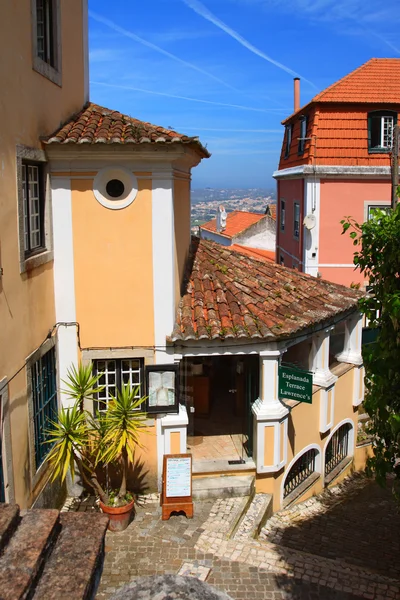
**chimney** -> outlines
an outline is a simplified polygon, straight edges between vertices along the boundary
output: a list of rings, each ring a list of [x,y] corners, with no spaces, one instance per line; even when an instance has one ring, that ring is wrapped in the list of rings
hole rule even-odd
[[[295,79],[294,77],[294,112],[297,112],[300,108],[300,78],[296,77]]]

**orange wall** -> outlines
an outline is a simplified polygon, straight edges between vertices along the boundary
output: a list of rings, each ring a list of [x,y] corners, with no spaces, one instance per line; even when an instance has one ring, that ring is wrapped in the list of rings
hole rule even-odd
[[[347,216],[351,216],[358,222],[364,222],[364,205],[365,201],[372,203],[385,200],[390,202],[390,183],[385,181],[372,180],[325,180],[321,181],[320,204],[319,264],[351,264],[356,248],[348,234],[341,235],[342,226],[339,222]],[[322,266],[319,270],[324,278],[347,285],[353,282],[358,283],[364,283],[364,277],[352,268],[327,268]]]
[[[71,114],[78,110],[84,102],[83,37],[82,32],[82,0],[61,0],[62,54],[62,88],[32,69],[31,0],[19,0],[14,2],[1,2],[1,22],[0,51],[3,59],[0,63],[1,99],[0,122],[1,141],[0,147],[0,256],[4,274],[0,281],[0,348],[8,350],[0,353],[0,377],[10,377],[24,365],[26,359],[42,342],[55,321],[53,282],[53,264],[50,262],[21,275],[19,271],[19,256],[16,159],[16,144],[41,148],[40,136],[50,134]],[[26,372],[22,372],[9,386],[10,406],[10,421],[13,452],[13,466],[16,501],[24,508],[31,502],[40,486],[32,491],[29,473],[28,446],[28,425],[26,383]]]
[[[292,258],[279,251],[278,246],[284,248],[287,252],[296,257],[298,261],[302,260],[302,248],[303,242],[302,238],[303,232],[302,223],[304,216],[304,179],[294,179],[292,180],[286,180],[278,181],[277,216],[277,262],[280,262],[279,255],[283,254],[286,266],[292,267]],[[294,202],[300,203],[300,235],[299,240],[294,239],[293,230],[294,232]],[[282,232],[280,226],[280,200],[285,199],[285,231]]]
[[[81,326],[81,343],[83,348],[104,347],[117,347],[154,344],[153,280],[152,257],[152,226],[151,181],[138,179],[138,195],[132,204],[123,210],[109,210],[98,203],[93,194],[93,180],[73,180],[71,184],[72,190],[72,205],[76,308],[77,320]]]

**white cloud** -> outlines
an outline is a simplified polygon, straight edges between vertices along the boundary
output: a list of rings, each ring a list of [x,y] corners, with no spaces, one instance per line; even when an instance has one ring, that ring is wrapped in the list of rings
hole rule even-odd
[[[280,69],[294,76],[300,76],[297,72],[285,65],[272,58],[256,47],[242,36],[218,18],[210,11],[198,0],[182,0],[185,4],[200,16],[213,24],[222,30],[244,47],[254,54],[265,60]],[[301,77],[303,81],[308,83],[314,87],[316,87],[313,83],[304,77]]]

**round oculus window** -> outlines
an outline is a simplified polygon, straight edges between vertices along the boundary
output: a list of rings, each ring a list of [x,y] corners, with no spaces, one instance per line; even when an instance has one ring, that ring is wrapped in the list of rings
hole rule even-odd
[[[123,182],[121,180],[117,179],[110,179],[106,185],[106,191],[108,195],[112,198],[116,198],[117,199],[123,196],[125,190],[125,186]]]
[[[95,177],[93,185],[93,190],[96,200],[105,207],[114,210],[123,209],[130,205],[136,198],[138,191],[137,180],[133,172],[124,167],[117,166],[113,167],[106,167],[100,170]]]

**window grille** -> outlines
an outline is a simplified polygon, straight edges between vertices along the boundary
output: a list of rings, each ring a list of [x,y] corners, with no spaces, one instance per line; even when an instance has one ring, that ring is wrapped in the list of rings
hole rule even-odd
[[[48,430],[51,425],[50,421],[56,421],[58,406],[57,400],[56,377],[56,370],[55,349],[53,348],[32,365],[31,373],[32,379],[33,414],[35,437],[35,450],[36,468],[38,468],[50,450],[48,440],[50,436]]]
[[[315,471],[315,465],[317,450],[315,449],[311,449],[304,453],[294,464],[291,468],[286,478],[284,488],[284,498],[285,498],[311,476]]]
[[[328,444],[325,455],[325,476],[329,475],[339,464],[343,460],[348,456],[349,444],[349,433],[351,425],[347,423],[341,426],[333,435]]]
[[[123,385],[129,384],[132,389],[137,389],[135,398],[139,398],[144,395],[143,379],[143,359],[127,359],[97,360],[94,364],[94,369],[97,374],[101,374],[98,385],[105,387],[97,395],[97,401],[95,404],[95,412],[99,411],[101,412],[107,410],[108,402],[117,395],[117,390],[122,388]]]

